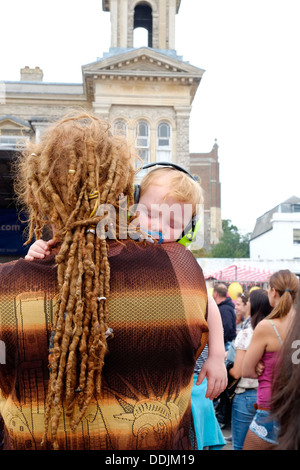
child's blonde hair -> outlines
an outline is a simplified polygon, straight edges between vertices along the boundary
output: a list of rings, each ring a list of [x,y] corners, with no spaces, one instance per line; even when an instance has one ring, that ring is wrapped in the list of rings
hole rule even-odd
[[[194,216],[197,212],[197,206],[204,203],[204,197],[203,190],[198,182],[190,177],[189,175],[182,171],[172,168],[165,167],[161,168],[157,168],[149,172],[142,180],[140,186],[140,191],[142,195],[151,185],[158,185],[158,178],[165,176],[166,180],[165,184],[169,188],[165,198],[170,197],[176,198],[180,202],[192,204],[193,214]]]

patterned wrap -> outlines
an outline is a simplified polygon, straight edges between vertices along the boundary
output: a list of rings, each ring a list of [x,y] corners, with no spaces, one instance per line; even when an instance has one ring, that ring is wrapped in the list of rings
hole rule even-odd
[[[110,241],[109,256],[111,271],[108,326],[114,330],[114,336],[108,343],[109,350],[106,356],[102,384],[102,398],[91,403],[85,416],[75,431],[71,432],[68,419],[63,412],[60,420],[58,436],[60,449],[105,449],[116,450],[137,449],[176,450],[193,449],[196,445],[193,428],[190,401],[196,359],[207,342],[207,293],[202,271],[192,254],[177,243],[145,246],[128,241],[123,245]],[[46,260],[29,262],[22,259],[17,261],[0,265],[0,340],[6,344],[6,364],[0,364],[0,411],[5,423],[5,449],[42,449],[40,444],[44,428],[44,412],[48,378],[48,349],[57,292],[57,275],[53,256],[49,256]],[[44,448],[52,448],[49,441]]]

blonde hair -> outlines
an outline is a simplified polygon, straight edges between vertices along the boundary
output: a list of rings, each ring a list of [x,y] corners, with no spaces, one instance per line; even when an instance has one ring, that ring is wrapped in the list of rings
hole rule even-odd
[[[46,405],[44,442],[47,436],[50,419],[53,447],[58,448],[57,431],[64,400],[71,425],[74,430],[83,417],[94,394],[99,398],[101,387],[101,375],[107,348],[106,333],[108,329],[107,320],[107,301],[109,297],[110,270],[107,241],[96,236],[95,227],[102,218],[96,215],[96,210],[99,204],[111,204],[118,208],[120,194],[128,195],[129,203],[133,203],[134,156],[128,144],[123,138],[111,135],[108,124],[95,116],[84,113],[64,118],[52,126],[45,134],[39,143],[29,143],[18,162],[17,169],[16,191],[22,204],[27,208],[29,219],[28,243],[34,235],[40,239],[44,227],[52,224],[57,230],[55,237],[61,244],[56,260],[59,293],[52,336],[53,344],[49,385]],[[116,240],[120,229],[120,220],[116,219]],[[76,404],[79,408],[78,416],[74,416]],[[129,223],[126,215],[125,224]]]
[[[194,216],[196,214],[198,205],[203,203],[204,201],[203,191],[199,183],[192,179],[190,176],[183,172],[172,168],[165,167],[163,168],[157,168],[151,171],[145,176],[141,182],[140,187],[141,195],[152,185],[158,185],[158,178],[165,177],[167,182],[163,183],[168,187],[168,191],[164,198],[173,197],[180,201],[180,202],[192,204],[193,214]]]

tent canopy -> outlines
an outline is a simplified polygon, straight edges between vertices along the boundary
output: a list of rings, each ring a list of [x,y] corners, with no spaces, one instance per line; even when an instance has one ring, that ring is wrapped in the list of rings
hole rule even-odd
[[[251,282],[268,282],[268,280],[273,273],[272,271],[263,269],[256,267],[244,266],[246,265],[233,264],[235,265],[230,265],[219,270],[214,272],[205,272],[205,279],[213,278],[219,281],[228,282],[240,282],[244,283]]]

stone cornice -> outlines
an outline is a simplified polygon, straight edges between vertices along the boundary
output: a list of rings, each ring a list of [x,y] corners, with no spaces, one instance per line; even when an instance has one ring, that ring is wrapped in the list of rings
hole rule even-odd
[[[161,81],[170,82],[170,81],[187,84],[188,83],[199,82],[202,76],[196,76],[188,74],[184,76],[179,73],[173,73],[168,74],[164,73],[159,73],[143,71],[136,71],[132,72],[128,71],[120,72],[122,71],[113,71],[111,70],[107,71],[103,70],[96,73],[94,72],[89,72],[85,73],[85,78],[92,78],[95,80],[99,78],[104,80],[108,79],[113,80],[131,80],[138,81],[136,80],[149,81]]]
[[[140,81],[146,84],[160,83],[173,84],[192,87],[191,94],[193,100],[202,77],[188,76],[183,76],[179,74],[177,76],[162,74],[150,74],[145,72],[125,73],[106,71],[108,72],[103,71],[100,73],[85,73],[85,90],[88,101],[94,101],[95,82],[99,80],[122,82],[134,81],[135,82]]]

